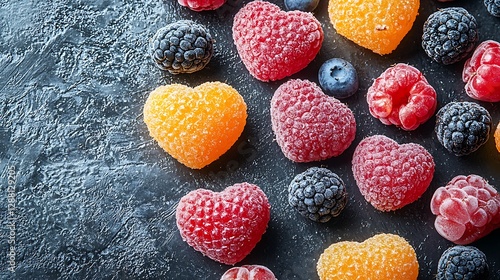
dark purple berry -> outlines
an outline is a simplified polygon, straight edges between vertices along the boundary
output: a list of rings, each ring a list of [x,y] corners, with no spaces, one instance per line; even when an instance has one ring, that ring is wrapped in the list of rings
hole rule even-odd
[[[438,269],[436,277],[436,280],[452,280],[456,279],[473,280],[483,280],[488,279],[489,273],[489,269],[485,254],[474,246],[455,246],[447,249],[442,255],[438,263]]]
[[[293,179],[288,188],[289,194],[289,204],[298,210],[300,214],[308,218],[313,221],[320,222],[327,222],[333,217],[338,216],[345,207],[347,203],[347,192],[343,181],[338,175],[326,168],[312,167],[299,174]]]
[[[212,37],[206,28],[202,25],[189,20],[180,20],[159,29],[151,40],[150,45],[151,56],[157,67],[163,70],[168,71],[173,74],[186,73],[192,73],[203,69],[209,62],[213,54],[213,41]]]

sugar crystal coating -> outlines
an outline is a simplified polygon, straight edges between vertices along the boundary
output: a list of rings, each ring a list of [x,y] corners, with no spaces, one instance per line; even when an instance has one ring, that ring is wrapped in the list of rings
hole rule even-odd
[[[495,131],[494,136],[496,147],[499,153],[500,151],[500,121],[497,126]]]
[[[184,85],[176,84],[161,86],[151,92],[144,106],[144,120],[151,135],[166,152],[188,167],[196,169],[200,169],[216,160],[233,145],[241,134],[246,123],[247,107],[241,95],[233,88],[226,84],[218,82],[209,82],[193,88]]]
[[[183,6],[187,7],[192,10],[194,11],[198,11],[215,10],[217,9],[226,3],[226,0],[178,0],[178,3]]]
[[[181,198],[176,209],[176,222],[182,238],[192,247],[213,260],[226,264],[232,265],[244,259],[253,249],[260,240],[266,230],[270,217],[270,205],[266,195],[258,186],[247,183],[239,183],[225,189],[221,192],[215,192],[204,189],[199,189],[192,191]]]
[[[352,162],[352,168],[354,177],[360,191],[367,201],[371,203],[376,209],[383,211],[389,211],[396,210],[417,200],[428,188],[432,180],[435,168],[435,164],[432,155],[423,147],[415,143],[399,144],[393,140],[383,135],[374,135],[364,139],[359,143],[354,152]]]
[[[388,54],[395,50],[401,41],[410,30],[416,18],[420,4],[420,0],[382,0],[378,1],[372,0],[330,0],[328,10],[330,19],[336,31],[350,40],[361,46],[371,50],[376,53],[382,55]]]
[[[446,249],[441,256],[438,263],[438,269],[436,277],[436,280],[453,280],[457,279],[478,280],[482,280],[489,279],[489,268],[485,254],[477,248],[472,246],[462,246],[458,245]]]
[[[348,199],[345,185],[343,181],[338,175],[326,168],[312,167],[297,175],[296,175],[288,187],[289,194],[288,195],[289,204],[297,210],[302,215],[316,222],[327,222],[332,218],[338,216],[346,206]]]
[[[427,121],[434,114],[437,104],[437,95],[434,89],[419,70],[412,66],[402,63],[398,63],[384,71],[373,83],[367,93],[367,100],[371,115],[377,118],[383,123],[387,125],[395,125],[406,130],[415,130],[421,124]]]
[[[275,92],[272,99],[270,108],[272,128],[275,134],[277,142],[285,156],[294,162],[309,162],[322,160],[340,155],[347,149],[355,138],[356,124],[352,111],[344,104],[332,97],[327,96],[315,83],[305,80],[289,80],[281,85]]]
[[[473,51],[474,47],[478,40],[478,28],[476,20],[473,15],[469,13],[466,9],[459,7],[447,7],[439,10],[431,14],[424,23],[422,39],[422,46],[427,55],[436,62],[446,65],[456,63],[469,55]]]
[[[344,241],[332,244],[321,254],[317,264],[317,272],[321,280],[334,280],[338,279],[349,280],[361,279],[408,280],[412,280],[417,279],[419,271],[419,265],[415,251],[411,245],[403,238],[397,235],[391,234],[378,234],[362,242]]]
[[[456,244],[464,245],[469,244],[485,236],[495,229],[500,227],[500,195],[484,178],[473,174],[468,176],[460,175],[453,178],[446,186],[438,188],[433,195],[430,206],[432,213],[436,215],[435,224],[435,228],[440,235]]]
[[[483,2],[487,10],[491,15],[496,17],[500,17],[500,1],[496,0],[484,0]]]
[[[152,58],[156,66],[162,70],[168,71],[173,74],[188,73],[193,73],[202,69],[210,62],[213,54],[213,40],[211,34],[205,26],[194,22],[190,20],[179,20],[159,29],[150,41],[150,50]]]
[[[466,61],[462,74],[462,79],[465,83],[465,89],[468,96],[475,99],[490,102],[496,102],[500,101],[500,43],[492,40],[488,40],[479,44],[475,50],[471,58]]]
[[[244,265],[240,267],[235,267],[231,268],[224,273],[220,280],[276,280],[276,278],[272,271],[268,268],[264,266],[260,265]]]
[[[264,1],[253,1],[241,8],[235,16],[232,29],[234,42],[241,60],[252,76],[261,81],[276,81],[296,73],[304,68],[315,58],[321,47],[324,37],[323,30],[318,20],[310,13],[299,11],[284,12],[277,5]]]
[[[436,114],[436,122],[435,131],[438,141],[450,152],[458,156],[464,156],[472,153],[476,151],[488,141],[492,125],[492,119],[490,113],[482,106],[474,102],[450,102],[441,108]]]

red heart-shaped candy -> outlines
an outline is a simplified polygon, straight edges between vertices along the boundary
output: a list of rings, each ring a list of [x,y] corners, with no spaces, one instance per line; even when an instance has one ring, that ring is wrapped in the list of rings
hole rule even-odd
[[[257,79],[263,81],[276,81],[296,73],[306,67],[316,56],[322,45],[324,34],[320,23],[312,14],[300,11],[284,12],[277,5],[262,1],[253,1],[245,6],[235,15],[232,29],[234,42],[240,57],[249,72]]]
[[[240,261],[248,255],[260,240],[266,230],[270,215],[270,205],[265,194],[258,186],[247,183],[240,183],[229,187],[221,192],[215,192],[204,189],[195,190],[182,197],[176,209],[177,226],[183,239],[196,250],[216,261],[226,264],[232,265]]]

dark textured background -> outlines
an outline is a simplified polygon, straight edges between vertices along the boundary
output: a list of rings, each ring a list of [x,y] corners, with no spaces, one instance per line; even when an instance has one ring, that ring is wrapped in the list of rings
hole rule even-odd
[[[365,99],[366,91],[376,77],[389,66],[398,62],[410,63],[420,69],[438,92],[438,108],[450,101],[467,100],[460,77],[463,64],[444,66],[431,62],[420,47],[423,21],[439,7],[455,5],[466,7],[478,19],[480,40],[492,39],[500,41],[500,19],[490,16],[480,1],[460,1],[444,4],[429,0],[422,0],[420,11],[413,28],[393,54],[382,57],[360,47],[336,34],[327,17],[327,0],[322,0],[315,14],[324,27],[325,39],[321,52],[308,67],[292,77],[317,81],[316,74],[322,62],[332,57],[340,57],[352,62],[360,76],[360,88],[357,95],[345,100],[356,116],[358,131],[353,145],[342,156],[317,163],[297,164],[285,159],[275,142],[270,123],[269,103],[274,91],[283,81],[263,83],[252,78],[241,63],[231,39],[232,15],[247,1],[231,0],[219,11],[197,13],[179,6],[175,0],[64,0],[42,1],[0,0],[0,218],[0,279],[218,279],[228,267],[204,257],[182,241],[175,225],[175,204],[188,191],[201,187],[219,191],[234,183],[246,181],[259,185],[268,196],[272,206],[271,220],[267,231],[255,250],[239,264],[263,264],[273,270],[279,279],[317,279],[315,266],[320,253],[333,242],[348,240],[361,241],[377,233],[395,233],[407,238],[416,250],[420,266],[420,279],[433,279],[440,254],[452,244],[438,235],[433,226],[434,218],[428,207],[433,191],[458,174],[479,174],[500,188],[500,154],[495,150],[492,132],[489,142],[474,154],[458,158],[445,151],[433,133],[434,117],[412,133],[382,124],[369,114]],[[194,86],[216,80],[225,82],[236,88],[247,101],[249,117],[245,130],[231,150],[211,165],[201,170],[190,170],[164,153],[150,137],[142,120],[142,107],[149,92],[161,84],[180,83]],[[364,200],[353,181],[350,162],[355,146],[367,135],[384,134],[401,143],[414,142],[421,144],[433,154],[437,165],[434,180],[426,193],[418,201],[395,212],[383,213],[376,210]],[[172,76],[155,68],[147,51],[148,41],[158,28],[178,19],[191,19],[207,25],[216,39],[215,56],[205,69],[195,74]],[[293,176],[311,166],[325,166],[339,174],[345,180],[349,193],[349,204],[338,218],[326,224],[316,224],[301,217],[287,205],[287,186]],[[500,279],[500,229],[474,244],[487,254],[494,279]],[[8,214],[8,170],[15,170],[16,210]],[[13,218],[15,223],[15,274],[8,271],[8,254],[12,235],[9,226]],[[500,104],[482,103],[493,115],[495,126],[500,119]]]

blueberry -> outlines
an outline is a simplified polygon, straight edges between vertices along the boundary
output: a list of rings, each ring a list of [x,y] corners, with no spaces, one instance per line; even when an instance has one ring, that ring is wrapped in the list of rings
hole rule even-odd
[[[285,7],[287,11],[296,10],[307,12],[312,12],[317,6],[319,2],[319,0],[284,0]]]
[[[349,97],[356,93],[358,89],[358,78],[356,70],[351,63],[339,58],[332,58],[323,63],[319,70],[318,79],[319,77],[319,84],[325,93],[336,98],[341,99]]]

